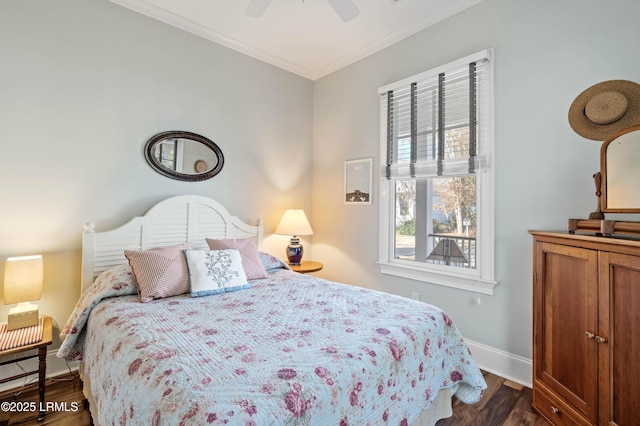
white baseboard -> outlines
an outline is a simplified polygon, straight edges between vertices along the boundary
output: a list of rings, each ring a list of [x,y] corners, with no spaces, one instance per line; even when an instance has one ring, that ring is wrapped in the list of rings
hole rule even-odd
[[[467,345],[471,351],[474,358],[481,369],[525,386],[531,388],[532,386],[532,360],[516,355],[470,340],[464,339]]]
[[[47,360],[46,377],[50,378],[69,373],[69,371],[76,371],[80,362],[67,362],[63,359],[56,357],[57,350],[52,350],[47,352]],[[23,361],[6,365],[0,367],[0,379],[7,378],[26,371],[38,370],[38,357]],[[36,373],[29,376],[4,383],[0,385],[0,392],[18,388],[34,383],[38,382],[38,375]],[[7,357],[2,359],[2,361],[23,357],[24,353]]]
[[[480,368],[486,371],[528,387],[532,387],[532,361],[528,359],[470,340],[464,339],[467,345]],[[78,369],[79,362],[68,362],[56,356],[56,349],[47,353],[47,378],[55,377]],[[0,392],[20,387],[37,381],[37,374],[23,378],[15,380],[0,385]],[[15,364],[0,366],[0,379],[13,376],[23,371]],[[38,359],[34,358],[19,363],[24,370],[36,370],[38,365]]]

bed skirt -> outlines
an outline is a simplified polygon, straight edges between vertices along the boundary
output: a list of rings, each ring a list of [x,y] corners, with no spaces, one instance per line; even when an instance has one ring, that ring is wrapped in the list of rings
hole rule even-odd
[[[413,426],[434,426],[438,420],[452,416],[452,389],[441,389],[431,407],[420,414]],[[80,376],[83,383],[83,393],[87,401],[92,419],[98,418],[97,413],[94,412],[96,406],[91,393],[91,385],[90,378],[84,374],[84,363],[81,362],[79,369]]]

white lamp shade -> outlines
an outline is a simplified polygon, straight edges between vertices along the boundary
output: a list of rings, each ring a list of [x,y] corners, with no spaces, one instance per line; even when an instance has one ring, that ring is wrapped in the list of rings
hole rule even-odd
[[[36,256],[11,257],[7,259],[5,264],[4,285],[4,304],[6,305],[36,300],[40,300],[43,284],[43,263],[41,254]]]
[[[309,223],[303,210],[301,209],[287,209],[284,214],[279,224],[276,229],[275,233],[278,234],[295,236],[302,235],[312,235],[313,231]]]

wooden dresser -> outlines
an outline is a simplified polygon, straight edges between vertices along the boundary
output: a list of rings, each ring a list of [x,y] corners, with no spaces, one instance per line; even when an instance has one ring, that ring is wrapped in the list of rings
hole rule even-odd
[[[640,239],[630,239],[532,231],[533,244],[533,407],[554,425],[608,425],[631,426],[640,425]]]

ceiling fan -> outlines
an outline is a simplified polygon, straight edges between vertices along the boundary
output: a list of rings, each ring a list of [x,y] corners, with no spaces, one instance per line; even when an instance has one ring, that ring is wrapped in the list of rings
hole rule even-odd
[[[341,19],[345,22],[347,22],[359,15],[359,10],[352,0],[326,0]],[[252,17],[261,17],[271,2],[271,0],[251,0],[246,9],[245,10],[245,15]]]

